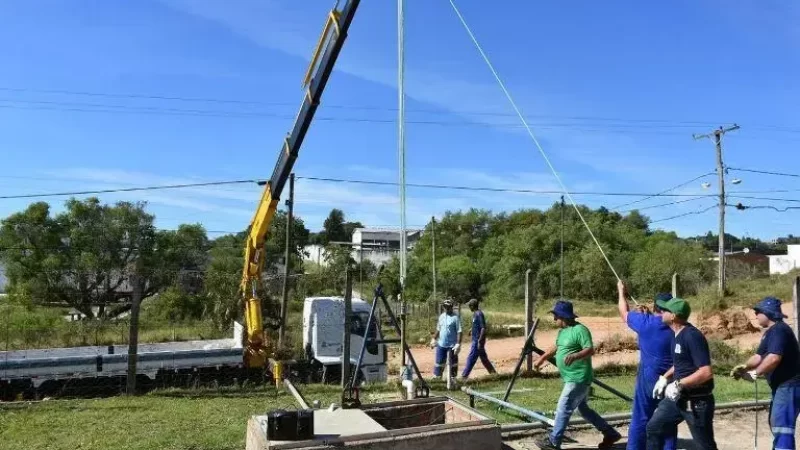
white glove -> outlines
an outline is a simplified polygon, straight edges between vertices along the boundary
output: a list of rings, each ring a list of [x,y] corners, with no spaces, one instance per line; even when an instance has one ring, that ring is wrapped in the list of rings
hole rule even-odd
[[[682,389],[679,382],[676,381],[671,383],[666,387],[664,395],[668,399],[672,401],[677,401],[680,397],[681,391]]]
[[[460,350],[460,344],[457,343],[452,349],[453,353],[457,356]]]
[[[434,339],[432,338],[429,344],[431,348],[435,348],[437,345],[436,339]]]
[[[653,399],[660,399],[664,397],[665,389],[669,383],[667,378],[663,376],[660,376],[653,390],[652,395]]]

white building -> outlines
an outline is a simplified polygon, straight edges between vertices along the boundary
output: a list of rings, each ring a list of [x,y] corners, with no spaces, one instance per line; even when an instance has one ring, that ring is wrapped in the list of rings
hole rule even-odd
[[[393,228],[360,228],[355,230],[352,237],[353,253],[352,258],[357,261],[367,260],[378,266],[389,262],[393,257],[397,255],[400,249],[400,242],[401,234],[399,229]],[[407,239],[406,237],[407,250],[411,250],[419,239],[423,230],[414,230],[407,230]]]
[[[400,230],[396,228],[359,228],[354,231],[351,242],[352,251],[351,256],[356,262],[369,261],[378,266],[390,262],[393,257],[397,255],[400,249]],[[320,245],[306,245],[304,249],[304,260],[323,266],[327,265],[325,247]],[[423,230],[414,230],[407,230],[407,249],[411,250],[419,239]]]
[[[770,274],[785,274],[793,270],[800,268],[800,245],[787,245],[787,255],[769,255],[769,268]]]

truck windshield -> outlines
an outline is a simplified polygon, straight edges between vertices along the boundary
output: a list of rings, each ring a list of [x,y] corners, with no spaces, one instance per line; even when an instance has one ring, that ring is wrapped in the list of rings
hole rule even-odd
[[[365,312],[357,312],[352,314],[351,321],[351,334],[357,335],[361,337],[365,337],[367,322],[369,318],[369,313]],[[370,328],[368,337],[375,338],[377,334],[375,321],[373,318],[373,326]]]

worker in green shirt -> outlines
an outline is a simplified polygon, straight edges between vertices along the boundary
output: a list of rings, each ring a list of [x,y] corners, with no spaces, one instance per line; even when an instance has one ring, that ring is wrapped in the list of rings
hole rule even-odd
[[[602,432],[604,438],[597,448],[601,450],[611,449],[614,443],[621,439],[621,435],[597,413],[589,407],[587,402],[591,384],[593,380],[592,357],[594,350],[591,333],[587,327],[577,322],[572,303],[561,299],[555,305],[552,311],[556,325],[560,328],[555,345],[539,357],[535,363],[535,367],[538,371],[544,363],[554,356],[564,385],[556,410],[555,425],[551,433],[535,442],[542,449],[549,450],[560,449],[564,434],[571,416],[576,408],[586,421]]]

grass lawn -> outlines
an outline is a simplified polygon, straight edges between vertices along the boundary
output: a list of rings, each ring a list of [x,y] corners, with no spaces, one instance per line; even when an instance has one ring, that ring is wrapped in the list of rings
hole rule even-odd
[[[57,400],[26,404],[0,404],[0,449],[54,450],[61,449],[77,450],[124,449],[147,450],[243,450],[245,443],[245,426],[249,416],[280,408],[293,409],[297,406],[290,395],[267,388],[247,391],[237,390],[207,392],[173,390],[153,393],[141,397],[80,400]],[[525,407],[552,415],[561,385],[559,378],[536,378],[519,379],[510,400]],[[716,393],[718,403],[753,399],[752,384],[735,382],[726,377],[718,377]],[[631,410],[629,404],[597,388],[590,404],[600,413],[622,412]],[[321,400],[325,405],[337,399],[340,394],[336,387],[310,386],[301,389],[308,400]],[[616,375],[606,374],[602,380],[626,393],[632,393],[633,376],[623,370]],[[477,402],[477,408],[503,423],[521,422],[521,418],[498,411],[496,407],[485,402]],[[504,391],[508,378],[497,378],[474,384],[473,388],[486,392]],[[373,386],[362,394],[362,401],[377,401],[380,396],[394,391],[394,386]],[[432,385],[436,394],[445,395],[442,383]],[[459,391],[450,395],[467,403],[467,396]]]

